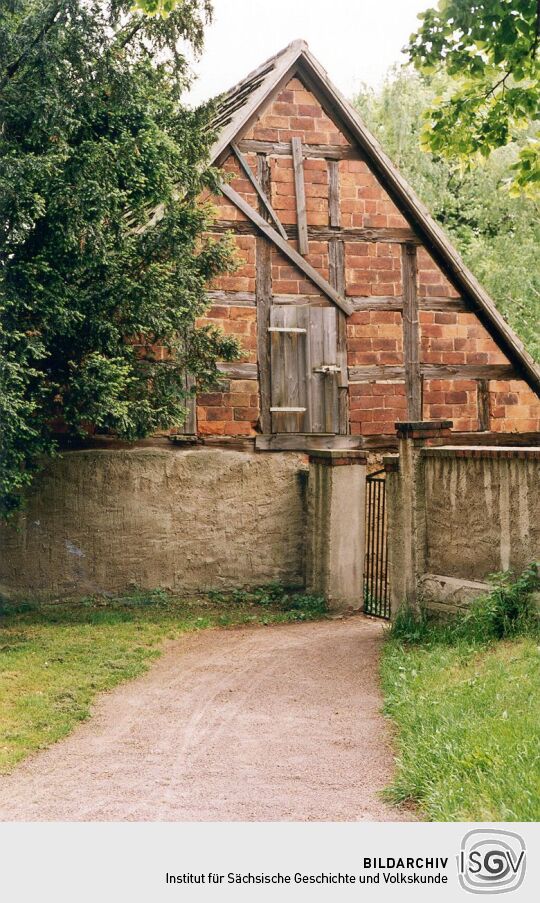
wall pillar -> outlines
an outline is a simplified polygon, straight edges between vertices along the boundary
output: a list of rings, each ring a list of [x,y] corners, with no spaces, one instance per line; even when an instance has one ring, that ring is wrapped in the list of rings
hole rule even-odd
[[[331,610],[360,610],[363,606],[363,582],[365,539],[365,496],[367,456],[365,452],[356,450],[315,450],[309,455],[308,520],[306,567],[306,588],[308,592],[324,595]]]
[[[395,468],[390,459],[386,459],[388,500],[388,529],[391,617],[393,618],[401,605],[405,604],[414,610],[419,611],[418,577],[425,572],[424,561],[426,549],[424,474],[420,453],[425,446],[443,445],[450,435],[452,421],[434,421],[400,422],[395,424],[399,443],[399,473],[391,473]]]

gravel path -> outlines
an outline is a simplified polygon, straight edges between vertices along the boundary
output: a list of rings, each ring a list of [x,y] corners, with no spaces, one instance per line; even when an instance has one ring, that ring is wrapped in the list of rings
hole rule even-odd
[[[387,725],[380,713],[381,701],[377,674],[382,632],[381,623],[361,616],[349,619],[191,634],[169,645],[161,658],[146,675],[99,698],[91,719],[77,728],[67,739],[32,757],[0,782],[0,820],[33,820],[306,821],[409,820],[412,814],[386,806],[377,795],[393,772]]]

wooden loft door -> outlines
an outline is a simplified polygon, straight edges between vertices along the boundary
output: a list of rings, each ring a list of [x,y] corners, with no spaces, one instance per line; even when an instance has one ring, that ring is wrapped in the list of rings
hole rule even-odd
[[[338,352],[338,331],[337,310],[333,307],[311,307],[307,305],[273,305],[270,313],[271,427],[272,433],[335,434],[340,433],[339,398],[338,394],[342,379],[342,368]]]

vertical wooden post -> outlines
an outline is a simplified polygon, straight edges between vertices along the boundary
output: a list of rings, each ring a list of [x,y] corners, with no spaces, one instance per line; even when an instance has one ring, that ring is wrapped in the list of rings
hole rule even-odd
[[[339,161],[334,161],[330,160],[328,163],[328,183],[329,193],[328,197],[329,215],[329,224],[332,228],[341,226],[340,209],[339,167]]]
[[[299,251],[304,257],[308,252],[308,242],[307,219],[305,191],[303,161],[302,140],[298,137],[293,137],[291,142],[292,148],[297,214],[298,237]]]
[[[409,244],[403,244],[402,249],[403,314],[403,346],[405,377],[405,384],[407,403],[408,417],[410,421],[422,421],[422,381],[420,369],[420,360],[419,323],[417,289],[417,265],[416,246]]]
[[[255,257],[256,261],[256,290],[257,322],[257,342],[259,377],[260,407],[260,426],[263,434],[269,434],[271,430],[271,414],[270,410],[271,400],[270,335],[268,330],[270,325],[270,314],[272,298],[271,246],[269,241],[260,234],[256,239]],[[271,188],[270,171],[267,155],[258,154],[258,178],[264,192],[269,198]],[[268,213],[261,200],[258,207],[261,215],[267,217]]]
[[[346,436],[349,432],[348,380],[347,357],[347,338],[346,315],[340,310],[336,310],[337,320],[337,346],[338,362],[341,367],[338,383],[339,427],[339,433]],[[329,262],[329,280],[331,285],[340,295],[345,296],[345,250],[344,241],[337,239],[331,239],[328,244]]]
[[[489,393],[489,380],[485,379],[480,379],[477,383],[477,397],[478,419],[478,427],[480,431],[490,431],[490,416]]]
[[[344,249],[344,242],[336,238],[329,239],[328,247],[329,257],[329,279],[330,283],[336,290],[339,294],[343,296],[345,291],[345,272]]]

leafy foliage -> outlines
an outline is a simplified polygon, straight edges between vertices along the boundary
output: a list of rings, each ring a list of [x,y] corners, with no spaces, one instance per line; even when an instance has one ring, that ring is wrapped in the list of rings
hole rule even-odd
[[[421,78],[408,68],[390,72],[381,90],[376,92],[366,88],[355,98],[355,104],[368,125],[436,218],[450,235],[468,264],[493,297],[499,309],[523,340],[534,357],[540,361],[540,339],[538,325],[540,318],[540,268],[538,254],[540,239],[539,201],[522,196],[513,198],[504,188],[520,150],[520,143],[515,143],[495,151],[476,168],[468,169],[460,163],[422,150],[420,143],[423,116],[432,106],[437,96],[446,90],[449,80],[444,74],[431,78]]]
[[[135,6],[150,15],[160,15],[167,16],[178,5],[179,0],[135,0]]]
[[[217,174],[208,165],[210,105],[191,111],[181,105],[182,93],[190,79],[185,57],[178,48],[187,42],[200,51],[209,4],[206,0],[180,0],[167,16],[148,17],[133,9],[129,0],[11,0],[0,18],[0,401],[0,509],[7,513],[19,505],[22,489],[29,484],[43,456],[55,453],[55,430],[62,429],[72,436],[84,435],[90,427],[131,440],[182,422],[185,415],[184,371],[189,368],[204,388],[217,379],[216,360],[235,357],[236,343],[215,330],[195,327],[206,306],[205,285],[214,275],[234,266],[229,243],[203,237],[212,219],[212,208],[197,201],[202,191],[215,189]],[[161,212],[150,229],[145,226],[155,208]]]
[[[439,98],[430,111],[423,134],[425,144],[433,151],[449,157],[456,155],[466,160],[477,154],[488,156],[491,150],[507,145],[515,136],[516,130],[527,129],[530,123],[539,118],[540,102],[540,8],[536,0],[476,0],[471,4],[461,0],[440,0],[437,6],[420,14],[422,23],[417,33],[411,37],[407,50],[411,60],[425,75],[444,70],[453,80],[450,90]],[[532,194],[540,190],[540,142],[531,135],[522,147],[514,164],[514,190]]]
[[[540,578],[537,564],[532,563],[518,576],[509,571],[491,576],[493,589],[485,595],[473,600],[465,611],[442,624],[429,619],[424,611],[419,615],[405,607],[400,610],[392,625],[391,635],[394,639],[409,643],[453,643],[464,641],[475,643],[483,643],[525,635],[537,636],[540,625],[539,613],[532,594],[540,591]]]

